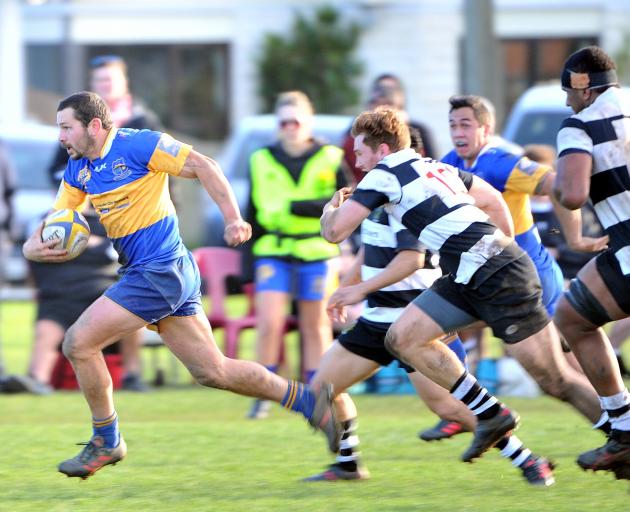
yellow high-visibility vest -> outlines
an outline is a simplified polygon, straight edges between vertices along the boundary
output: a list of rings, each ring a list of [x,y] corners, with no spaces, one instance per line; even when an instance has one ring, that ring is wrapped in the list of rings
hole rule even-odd
[[[330,199],[336,190],[336,175],[343,156],[342,150],[334,146],[324,145],[308,159],[296,183],[288,170],[275,159],[267,147],[253,153],[250,160],[252,202],[256,210],[256,220],[267,233],[254,242],[253,251],[254,256],[291,256],[304,261],[316,261],[330,258],[339,255],[339,250],[336,244],[331,244],[321,236],[319,218],[297,216],[290,212],[291,201],[326,199]]]

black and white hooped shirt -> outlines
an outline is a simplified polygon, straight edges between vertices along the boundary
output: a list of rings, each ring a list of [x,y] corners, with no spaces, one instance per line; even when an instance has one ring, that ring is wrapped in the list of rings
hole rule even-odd
[[[405,149],[384,157],[362,180],[350,198],[372,210],[384,205],[387,212],[412,233],[428,250],[439,253],[441,270],[451,275],[455,282],[477,287],[500,268],[524,254],[509,237],[491,223],[487,215],[474,205],[474,199],[467,192],[474,178],[471,174],[435,160],[421,158],[413,149]]]
[[[381,207],[372,212],[361,224],[361,239],[364,250],[364,260],[361,270],[362,281],[365,281],[381,273],[400,251],[410,250],[425,254],[428,259],[429,255],[420,241]],[[424,290],[431,286],[434,280],[441,276],[443,272],[438,268],[433,268],[431,262],[427,262],[424,268],[417,270],[409,276],[398,282],[371,293],[366,296],[363,312],[361,318],[369,323],[385,329],[399,317],[405,307],[411,302]]]
[[[610,238],[610,247],[618,260],[625,275],[630,275],[630,177],[629,173],[630,159],[630,94],[616,87],[611,87],[601,94],[590,106],[566,119],[563,123],[557,137],[558,153],[560,157],[571,153],[582,152],[592,155],[592,168],[590,188],[590,198],[599,221]]]

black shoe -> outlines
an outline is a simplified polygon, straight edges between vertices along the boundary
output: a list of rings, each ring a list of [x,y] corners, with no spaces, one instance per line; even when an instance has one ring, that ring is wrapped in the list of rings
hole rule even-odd
[[[350,470],[344,469],[340,463],[333,463],[323,472],[313,476],[303,479],[304,482],[319,481],[357,480],[364,480],[370,477],[369,471],[364,467],[360,465],[357,465],[355,470]]]
[[[613,473],[614,473],[617,480],[630,480],[630,464],[622,464],[612,469]]]
[[[524,477],[530,485],[547,487],[555,484],[555,479],[553,473],[555,466],[552,462],[545,458],[536,456],[532,454],[527,458],[525,462],[520,468],[522,471]]]
[[[2,391],[5,393],[29,393],[39,395],[45,395],[53,393],[53,388],[49,385],[41,382],[29,376],[23,375],[9,375],[2,381]]]
[[[474,432],[474,438],[471,445],[461,457],[464,462],[473,462],[474,459],[480,457],[486,451],[492,447],[507,433],[517,428],[520,419],[518,414],[505,407],[501,407],[497,415],[489,419],[483,420],[478,420],[477,427]]]
[[[606,444],[601,447],[582,453],[577,460],[577,464],[584,470],[590,469],[594,471],[605,470],[613,470],[618,466],[630,464],[630,431],[624,431],[613,429]]]
[[[454,436],[468,431],[460,422],[445,420],[441,420],[433,427],[425,430],[418,433],[418,437],[423,440],[428,442],[450,438]]]
[[[258,420],[268,418],[272,403],[270,400],[255,399],[251,407],[246,416],[249,419],[254,419]]]
[[[150,390],[149,386],[142,381],[139,375],[135,374],[128,374],[123,378],[121,386],[122,389],[127,391],[142,392],[146,392]]]

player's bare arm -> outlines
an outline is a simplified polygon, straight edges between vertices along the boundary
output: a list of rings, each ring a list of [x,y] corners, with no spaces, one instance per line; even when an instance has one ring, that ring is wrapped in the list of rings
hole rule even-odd
[[[368,294],[384,288],[402,280],[424,266],[424,254],[411,250],[402,250],[396,255],[383,270],[369,279],[345,286],[341,286],[333,293],[329,299],[327,309],[330,316],[335,320],[345,321],[345,315],[344,310],[345,306],[356,304],[364,300]]]
[[[234,246],[244,243],[251,238],[251,226],[243,220],[235,197],[230,185],[217,162],[209,158],[192,149],[179,175],[186,178],[197,178],[211,197],[217,204],[223,215],[225,224],[224,238],[229,245]]]
[[[474,176],[471,188],[468,192],[475,200],[475,205],[482,210],[489,216],[491,221],[508,236],[514,237],[514,226],[512,218],[507,205],[500,192],[482,179]]]
[[[590,185],[590,178],[592,167],[592,159],[591,154],[580,152],[566,154],[558,159],[557,176],[556,174],[553,190],[554,197],[566,208],[573,210],[580,208],[584,205],[588,198]]]
[[[329,202],[324,207],[322,216],[320,219],[322,236],[331,243],[338,243],[349,237],[350,235],[370,213],[369,209],[355,201],[347,200],[350,195],[351,189],[346,187],[337,191]]]
[[[598,237],[583,237],[582,232],[582,219],[580,207],[587,201],[592,161],[590,155],[582,152],[563,156],[559,161],[559,173],[551,172],[545,175],[546,180],[540,185],[541,192],[550,197],[552,201],[556,215],[559,221],[565,238],[569,247],[576,251],[593,252],[602,250],[607,248],[608,236]],[[573,170],[570,181],[566,179],[567,169],[566,165],[571,166],[575,164],[581,166],[581,171],[576,175],[574,184]],[[561,161],[564,168],[560,171]],[[563,190],[567,190],[568,194],[563,194]],[[575,159],[569,159],[573,156],[579,157]],[[559,176],[562,171],[564,178]],[[571,207],[580,204],[576,208]],[[563,180],[562,185],[559,180]]]
[[[55,249],[54,247],[58,244],[57,240],[42,241],[42,232],[43,226],[41,223],[33,234],[28,238],[24,244],[22,249],[24,257],[29,260],[39,262],[65,262],[68,258],[68,251],[65,249]]]

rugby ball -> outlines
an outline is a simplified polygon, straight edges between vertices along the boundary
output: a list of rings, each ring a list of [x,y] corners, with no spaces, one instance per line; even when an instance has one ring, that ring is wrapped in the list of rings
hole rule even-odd
[[[85,250],[90,234],[90,230],[88,222],[82,214],[75,210],[69,209],[62,209],[50,213],[44,220],[42,232],[42,241],[56,240],[60,241],[52,248],[59,249],[64,249],[68,250],[68,260],[74,259],[78,256]]]

